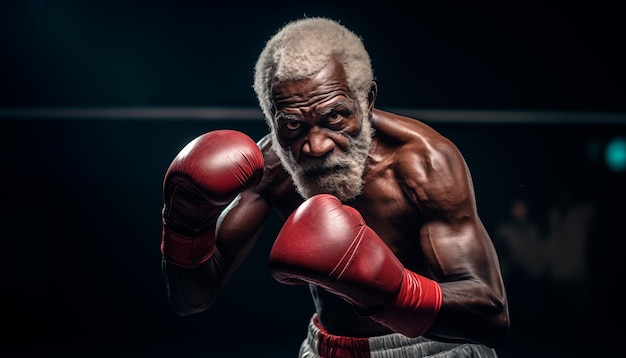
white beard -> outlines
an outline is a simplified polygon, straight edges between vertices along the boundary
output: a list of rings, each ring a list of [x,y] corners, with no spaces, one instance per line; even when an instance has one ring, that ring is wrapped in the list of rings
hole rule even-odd
[[[298,164],[291,151],[286,150],[279,146],[275,137],[273,148],[281,160],[282,164],[291,176],[298,192],[306,199],[318,194],[325,193],[334,195],[344,202],[354,198],[361,193],[364,185],[363,176],[365,169],[374,131],[368,118],[363,118],[361,130],[356,137],[348,137],[349,143],[348,151],[335,153],[331,156],[321,158],[307,158]]]

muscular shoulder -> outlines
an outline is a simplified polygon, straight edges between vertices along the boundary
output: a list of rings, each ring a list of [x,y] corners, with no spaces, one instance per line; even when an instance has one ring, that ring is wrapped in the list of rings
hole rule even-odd
[[[393,166],[395,174],[402,188],[411,201],[417,205],[424,211],[442,210],[446,211],[469,199],[471,195],[470,177],[464,159],[455,144],[431,127],[419,120],[382,111],[374,111],[374,126],[381,144],[388,147],[393,156]]]

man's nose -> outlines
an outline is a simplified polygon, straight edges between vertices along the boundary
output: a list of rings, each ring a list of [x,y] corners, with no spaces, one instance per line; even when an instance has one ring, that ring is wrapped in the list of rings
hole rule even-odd
[[[302,149],[304,154],[315,157],[319,157],[324,155],[328,153],[334,149],[335,145],[334,141],[326,135],[323,131],[318,128],[312,128],[309,133],[308,138],[305,142]]]

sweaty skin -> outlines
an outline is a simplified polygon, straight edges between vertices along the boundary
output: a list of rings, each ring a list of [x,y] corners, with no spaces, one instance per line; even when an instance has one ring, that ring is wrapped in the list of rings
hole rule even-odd
[[[274,83],[272,92],[279,145],[291,151],[296,162],[308,158],[335,154],[346,150],[349,145],[347,138],[360,132],[362,121],[370,117],[375,133],[363,177],[364,185],[362,193],[355,198],[344,203],[357,209],[371,228],[386,242],[406,268],[439,282],[443,293],[443,303],[437,318],[425,336],[443,341],[466,341],[494,347],[502,343],[509,330],[508,308],[497,256],[490,238],[478,215],[471,176],[462,156],[454,144],[421,121],[374,109],[377,87],[372,81],[368,111],[360,117],[357,104],[348,88],[342,67],[334,61],[316,76],[311,79]],[[241,193],[222,214],[218,225],[215,254],[212,260],[195,269],[184,269],[165,264],[172,301],[177,312],[182,315],[199,312],[209,307],[226,281],[252,248],[269,213],[274,208],[285,220],[304,200],[296,191],[291,178],[272,149],[271,138],[269,134],[258,142],[265,159],[264,175],[259,184]],[[374,336],[389,333],[389,329],[357,313],[346,301],[315,286],[310,286],[319,320],[330,333],[349,336]]]

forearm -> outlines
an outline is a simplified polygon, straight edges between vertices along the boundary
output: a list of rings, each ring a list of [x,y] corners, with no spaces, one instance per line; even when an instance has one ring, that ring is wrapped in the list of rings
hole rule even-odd
[[[245,200],[251,196],[242,195],[243,199],[237,200],[224,212],[222,224],[218,230],[216,245],[212,258],[195,268],[186,268],[168,263],[167,259],[163,258],[163,273],[167,287],[169,299],[175,312],[180,315],[187,315],[199,313],[209,308],[218,296],[225,284],[249,254],[261,233],[263,227],[262,223],[268,212],[260,211],[256,204],[262,204],[258,200],[249,202]],[[247,220],[245,226],[240,223],[230,223],[231,218],[229,214],[234,207],[239,205],[244,206],[256,214]],[[230,225],[239,229],[227,229]],[[267,206],[263,205],[261,207],[267,210]]]
[[[437,318],[429,330],[427,336],[438,339],[457,341],[467,341],[486,345],[492,347],[502,344],[509,331],[508,308],[506,302],[506,297],[502,289],[493,289],[484,284],[479,284],[475,280],[469,281],[445,282],[440,284],[443,294],[443,302]]]

